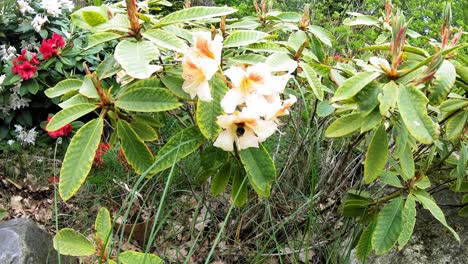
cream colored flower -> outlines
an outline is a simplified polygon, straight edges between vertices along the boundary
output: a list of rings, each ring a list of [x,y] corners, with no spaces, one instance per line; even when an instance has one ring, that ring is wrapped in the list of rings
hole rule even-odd
[[[263,120],[247,108],[243,108],[242,112],[237,111],[232,114],[226,114],[218,117],[217,122],[224,130],[219,135],[213,145],[227,151],[234,151],[234,141],[239,150],[245,149],[251,147],[259,147],[259,143],[263,142],[277,130],[277,124],[272,121]]]
[[[222,42],[222,37],[217,35],[212,41],[210,32],[197,32],[193,34],[194,38],[193,45],[184,56],[182,65],[183,67],[183,72],[182,76],[185,80],[182,88],[185,92],[189,93],[192,99],[197,95],[198,95],[201,101],[209,101],[212,99],[208,82],[217,71],[221,60]]]
[[[236,109],[237,106],[249,101],[255,101],[261,97],[258,96],[276,96],[284,91],[284,89],[291,76],[292,75],[287,74],[279,76],[273,76],[268,65],[261,63],[245,68],[235,66],[225,71],[225,75],[230,79],[233,85],[232,89],[229,90],[221,101],[221,105],[226,113],[233,113]]]

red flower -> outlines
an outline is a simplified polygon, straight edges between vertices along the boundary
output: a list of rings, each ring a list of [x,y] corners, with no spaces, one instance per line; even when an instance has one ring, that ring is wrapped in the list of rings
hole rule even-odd
[[[62,36],[56,33],[53,33],[52,38],[43,40],[39,50],[43,56],[44,59],[46,60],[58,54],[58,50],[63,47],[64,47],[65,43],[65,42]]]
[[[71,124],[68,124],[55,131],[48,131],[48,135],[52,138],[55,139],[59,137],[65,137],[69,135],[73,130],[73,128]],[[46,126],[48,125],[52,117],[53,116],[48,116]]]
[[[104,164],[103,155],[109,150],[110,146],[108,143],[102,143],[102,141],[99,145],[94,158],[94,164],[97,166],[101,166]]]
[[[23,49],[20,56],[19,56],[11,61],[13,62],[12,73],[21,75],[21,76],[23,80],[27,80],[33,77],[37,69],[37,65],[41,64],[40,63],[40,62],[37,58],[37,54],[32,52],[29,52],[30,59],[28,60],[27,56],[27,51]]]

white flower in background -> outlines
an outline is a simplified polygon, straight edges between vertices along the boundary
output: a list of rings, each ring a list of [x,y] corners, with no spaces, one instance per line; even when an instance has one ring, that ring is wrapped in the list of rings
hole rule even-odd
[[[59,2],[61,5],[63,9],[68,10],[68,12],[72,12],[74,8],[74,4],[72,0],[59,0]]]
[[[273,76],[268,65],[261,63],[245,68],[235,66],[225,71],[225,75],[230,79],[233,85],[232,89],[229,90],[221,101],[221,105],[226,113],[233,113],[238,105],[242,104],[245,102],[251,101],[264,105],[261,107],[264,107],[268,100],[262,98],[261,96],[268,96],[275,97],[282,93],[287,83],[291,77],[291,75],[287,74],[279,76]],[[269,102],[274,101],[275,98],[270,98]],[[259,115],[264,116],[260,112]]]
[[[149,4],[148,6],[148,1],[144,1],[140,2],[137,2],[137,6],[138,10],[148,10]]]
[[[38,32],[41,30],[43,24],[44,24],[49,21],[48,20],[47,16],[41,14],[37,14],[32,21],[31,24],[35,31]]]
[[[37,135],[38,132],[33,128],[28,131],[24,129],[21,125],[14,125],[15,129],[16,135],[17,140],[23,145],[34,145]]]
[[[272,121],[259,119],[259,116],[252,112],[247,108],[243,108],[242,112],[237,111],[232,114],[227,114],[217,117],[217,124],[223,128],[223,130],[219,135],[213,145],[227,151],[234,151],[234,141],[239,150],[245,149],[251,147],[257,147],[277,130],[277,124]]]
[[[190,48],[184,56],[182,66],[183,64],[183,72],[182,76],[185,80],[182,88],[185,92],[189,93],[192,99],[197,95],[198,95],[201,101],[210,101],[212,98],[208,82],[217,71],[221,60],[222,42],[223,40],[221,36],[216,35],[214,39],[211,38],[211,32],[197,32],[193,33],[194,41],[193,47]]]
[[[21,41],[21,49],[32,50],[36,47],[38,43],[36,43],[37,39],[35,36],[31,36],[28,41],[24,40]]]
[[[11,146],[15,141],[10,139],[10,140],[7,141],[7,144]]]
[[[0,87],[2,85],[4,80],[5,80],[6,76],[5,74],[1,75],[0,76]]]
[[[41,0],[41,5],[44,10],[46,10],[47,14],[54,16],[52,17],[57,17],[61,14],[62,10],[61,9],[62,5],[60,1],[56,0]]]
[[[70,39],[71,35],[68,31],[64,30],[62,30],[62,32],[64,35],[66,39]]]
[[[15,57],[16,57],[17,53],[16,53],[17,51],[15,47],[11,46],[7,49],[5,45],[1,45],[0,48],[0,56],[2,61],[6,61],[10,60]]]
[[[20,12],[24,15],[26,13],[34,13],[34,9],[29,5],[29,3],[23,0],[17,0],[17,2]]]

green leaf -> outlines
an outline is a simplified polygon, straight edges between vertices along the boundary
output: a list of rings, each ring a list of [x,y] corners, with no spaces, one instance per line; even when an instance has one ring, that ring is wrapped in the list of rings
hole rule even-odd
[[[268,34],[260,31],[246,30],[237,30],[239,31],[235,31],[228,36],[224,41],[224,48],[246,46],[250,44],[255,43],[262,39],[269,35]]]
[[[163,263],[161,258],[153,254],[147,253],[147,254],[134,251],[126,251],[118,255],[118,259],[119,263],[126,264],[158,264]]]
[[[241,21],[226,25],[226,29],[244,29],[253,30],[260,26],[260,25],[261,24],[254,20],[244,20],[246,21]]]
[[[372,235],[374,231],[376,225],[376,221],[374,218],[364,230],[361,235],[358,242],[356,250],[356,255],[360,261],[365,261],[370,254],[372,250]]]
[[[98,32],[100,33],[95,33],[89,36],[88,43],[87,47],[84,49],[88,49],[90,48],[109,41],[117,39],[122,37],[122,35],[116,33],[108,32]]]
[[[96,73],[98,77],[99,81],[109,77],[113,76],[122,69],[115,59],[113,55],[109,55],[105,57],[105,58],[98,66],[96,69]]]
[[[362,116],[358,113],[352,113],[343,116],[337,119],[332,123],[328,127],[325,132],[325,136],[328,137],[341,137],[352,133],[360,128],[362,123]]]
[[[363,118],[360,132],[361,134],[365,132],[369,131],[375,128],[381,124],[383,118],[382,117],[380,113],[378,108],[375,108],[374,110]]]
[[[447,60],[444,60],[439,68],[435,74],[432,85],[429,85],[429,99],[432,104],[439,104],[445,100],[451,89],[455,83],[456,76],[457,74],[454,65]]]
[[[368,116],[379,104],[378,95],[381,93],[382,89],[380,85],[377,85],[373,83],[370,84],[366,86],[355,95],[354,98],[357,104],[361,115],[364,116]]]
[[[193,20],[200,20],[208,18],[224,16],[236,12],[236,10],[232,8],[228,7],[203,7],[199,6],[197,7],[188,8],[178,11],[174,12],[162,18],[156,26],[162,26],[171,24],[176,23],[185,22]]]
[[[362,217],[366,215],[366,213],[368,213],[371,200],[368,193],[364,191],[355,190],[351,190],[346,194],[346,199],[343,203],[343,215],[346,217]]]
[[[201,132],[206,138],[210,140],[217,136],[222,129],[220,128],[216,122],[218,116],[222,115],[224,112],[221,106],[220,102],[223,97],[228,89],[224,82],[218,78],[213,78],[210,82],[211,93],[213,97],[213,100],[207,102],[207,101],[198,100],[197,103],[196,116],[197,124]]]
[[[430,187],[431,185],[431,183],[428,177],[426,176],[425,176],[420,179],[420,180],[416,182],[414,186],[418,187],[420,189],[426,189]]]
[[[389,251],[395,244],[397,242],[403,227],[402,217],[403,201],[404,200],[400,197],[394,199],[381,210],[378,216],[376,226],[372,236],[372,243],[374,250],[375,248],[376,255],[382,255]]]
[[[185,42],[172,33],[158,29],[157,29],[146,31],[141,35],[152,42],[159,47],[178,52],[183,53],[188,47]]]
[[[408,195],[407,199],[404,206],[402,214],[403,224],[402,230],[399,236],[398,241],[398,249],[401,250],[407,243],[411,237],[413,233],[414,228],[416,221],[416,204],[413,196],[412,195]]]
[[[173,74],[168,74],[160,77],[160,79],[164,85],[166,87],[174,93],[177,97],[188,100],[191,100],[190,95],[183,90],[182,88],[184,81],[180,76],[172,75]]]
[[[134,169],[138,174],[141,174],[147,170],[154,162],[154,158],[151,152],[146,145],[129,124],[124,120],[120,119],[117,123],[117,128],[118,138],[120,139],[121,143],[122,150],[128,162]]]
[[[54,86],[54,87],[46,89],[44,92],[47,97],[52,98],[68,93],[68,92],[77,90],[81,87],[83,82],[81,80],[75,79],[67,79],[62,81],[61,81]]]
[[[0,208],[0,221],[7,217],[8,215],[8,211],[6,209]]]
[[[220,195],[225,189],[232,175],[234,174],[235,166],[228,162],[223,166],[213,178],[211,182],[210,189],[211,193],[214,195]]]
[[[367,151],[365,160],[364,165],[364,180],[366,184],[369,184],[379,177],[385,167],[389,157],[388,139],[385,128],[382,124],[377,130],[373,136]]]
[[[380,23],[378,19],[372,16],[369,16],[353,12],[349,12],[347,13],[351,15],[356,17],[353,20],[347,19],[342,23],[345,25],[352,26],[363,25],[370,26],[374,25],[378,25]]]
[[[451,232],[458,242],[460,239],[458,235],[447,223],[443,212],[432,199],[432,197],[425,191],[421,190],[417,190],[412,192],[418,202],[422,204],[425,209],[429,210],[430,213]]]
[[[321,101],[323,100],[324,94],[321,82],[320,81],[317,76],[317,74],[313,68],[307,64],[301,61],[300,66],[304,71],[304,73],[313,92],[316,97]]]
[[[104,207],[99,210],[95,222],[96,235],[101,241],[103,243],[110,240],[110,234],[112,231],[112,227],[110,214],[108,210]]]
[[[332,34],[325,29],[321,27],[314,25],[312,25],[308,27],[309,32],[313,34],[316,37],[323,43],[330,47],[332,47],[331,38]]]
[[[431,120],[427,113],[426,107],[428,100],[422,92],[413,86],[400,86],[398,105],[403,122],[412,136],[422,143],[427,144],[431,144],[438,136],[438,128]]]
[[[288,53],[288,51],[286,48],[282,47],[278,44],[270,42],[263,42],[259,43],[253,43],[245,47],[245,49],[257,52],[277,53]]]
[[[462,207],[458,212],[458,215],[461,217],[468,217],[468,206],[466,206]]]
[[[158,49],[152,42],[143,40],[143,41],[134,42],[125,39],[118,44],[115,49],[114,57],[126,72],[130,76],[134,78],[141,79],[145,79],[150,77],[153,73],[162,69],[162,66],[150,64],[153,60],[158,59],[159,53]]]
[[[87,239],[84,235],[72,229],[68,228],[64,228],[59,231],[53,238],[53,245],[56,250],[63,255],[76,256],[87,256],[91,255],[95,253],[95,249],[93,243]]]
[[[105,17],[99,12],[94,11],[90,10],[88,11],[86,10],[82,12],[82,15],[84,20],[89,26],[94,27],[107,21],[106,17]]]
[[[92,166],[95,154],[102,136],[103,130],[103,118],[97,118],[87,123],[79,129],[71,141],[64,158],[60,173],[59,192],[61,197],[65,201],[72,197],[78,190],[85,180]]]
[[[200,184],[207,180],[207,179],[215,174],[219,168],[225,164],[228,160],[228,153],[225,151],[213,146],[208,146],[210,147],[205,148],[201,154],[201,159],[200,165],[195,181],[196,184]]]
[[[130,124],[133,129],[137,134],[143,141],[153,141],[157,139],[158,138],[158,134],[156,130],[145,122],[138,120],[134,121],[133,120]]]
[[[90,75],[86,75],[83,80],[82,84],[79,90],[79,93],[89,98],[98,99],[99,97],[99,95],[92,81],[92,76]]]
[[[459,113],[458,113],[450,118],[447,122],[446,129],[446,134],[448,139],[451,140],[455,140],[461,137],[463,130],[466,125],[468,118],[468,111],[463,111]]]
[[[67,100],[59,104],[58,105],[63,109],[64,109],[80,104],[92,104],[93,102],[93,100],[85,96],[80,94],[76,94]],[[96,101],[95,103],[97,104],[98,102]]]
[[[90,104],[84,103],[86,104],[78,104],[62,110],[52,117],[52,118],[46,127],[46,131],[54,131],[58,130],[64,126],[77,119],[93,111],[99,107],[94,104]]]
[[[153,174],[164,170],[171,167],[174,162],[178,162],[182,159],[198,149],[198,147],[204,143],[205,139],[196,126],[192,126],[182,130],[176,134],[172,136],[169,140],[159,151],[156,157],[156,164],[151,172]]]
[[[335,110],[335,108],[329,104],[329,103],[325,101],[322,101],[318,103],[317,110],[317,115],[320,117],[325,117],[331,115]]]
[[[288,39],[287,44],[292,47],[292,48],[296,53],[304,44],[304,43],[308,41],[308,39],[307,34],[303,31],[301,29],[290,34]]]
[[[239,152],[241,160],[250,182],[255,191],[262,197],[269,197],[270,193],[271,182],[275,180],[276,176],[276,169],[274,164],[269,154],[265,148],[261,144],[258,148],[250,148],[244,149]]]
[[[402,172],[404,179],[408,180],[413,178],[415,175],[415,167],[413,155],[411,147],[412,146],[408,143],[407,142],[404,148],[398,156],[398,158],[400,162]]]
[[[243,174],[237,166],[233,165],[236,169],[236,171],[233,176],[231,195],[231,197],[233,200],[235,205],[239,207],[242,207],[248,200],[248,195],[247,182],[246,175]]]
[[[391,81],[390,82],[385,84],[382,88],[382,92],[378,97],[379,103],[380,101],[379,109],[382,116],[386,115],[388,111],[392,112],[396,105],[398,97],[399,86],[395,83],[395,82]]]
[[[439,108],[441,112],[450,113],[451,113],[467,106],[468,106],[468,100],[466,99],[450,99],[440,104]]]
[[[381,175],[379,179],[382,182],[391,186],[399,188],[403,188],[403,185],[402,185],[400,180],[396,174],[390,171],[384,171]]]
[[[346,80],[335,92],[334,97],[330,99],[333,102],[349,99],[351,98],[367,85],[380,76],[381,73],[377,72],[361,72]]]
[[[244,54],[229,58],[229,63],[232,64],[248,64],[253,65],[259,63],[263,63],[266,61],[266,57],[261,55],[255,54]]]
[[[165,111],[177,108],[181,105],[178,101],[176,97],[169,91],[165,89],[160,88],[142,87],[138,87],[140,88],[130,90],[122,94],[115,102],[115,106],[119,108],[124,109],[128,111],[145,112],[154,112]]]

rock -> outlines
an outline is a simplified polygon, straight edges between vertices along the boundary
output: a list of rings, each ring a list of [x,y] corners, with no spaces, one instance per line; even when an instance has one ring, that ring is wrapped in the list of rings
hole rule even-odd
[[[53,264],[58,263],[57,253],[53,248],[52,237],[47,233],[38,227],[32,220],[19,218],[0,223],[0,264]],[[75,259],[67,257],[62,257],[61,263],[66,264],[77,263]]]
[[[457,231],[461,241],[458,243],[450,232],[445,228],[426,210],[418,205],[417,220],[415,230],[412,237],[406,246],[400,252],[395,249],[380,257],[372,256],[365,262],[369,264],[389,264],[400,263],[423,264],[468,264],[468,219],[457,216],[457,208],[453,208],[441,206],[449,225]],[[454,205],[459,204],[460,196],[449,191],[434,194],[434,197],[438,204],[445,204]],[[353,250],[351,261],[352,264],[361,263],[355,257],[355,250]]]

